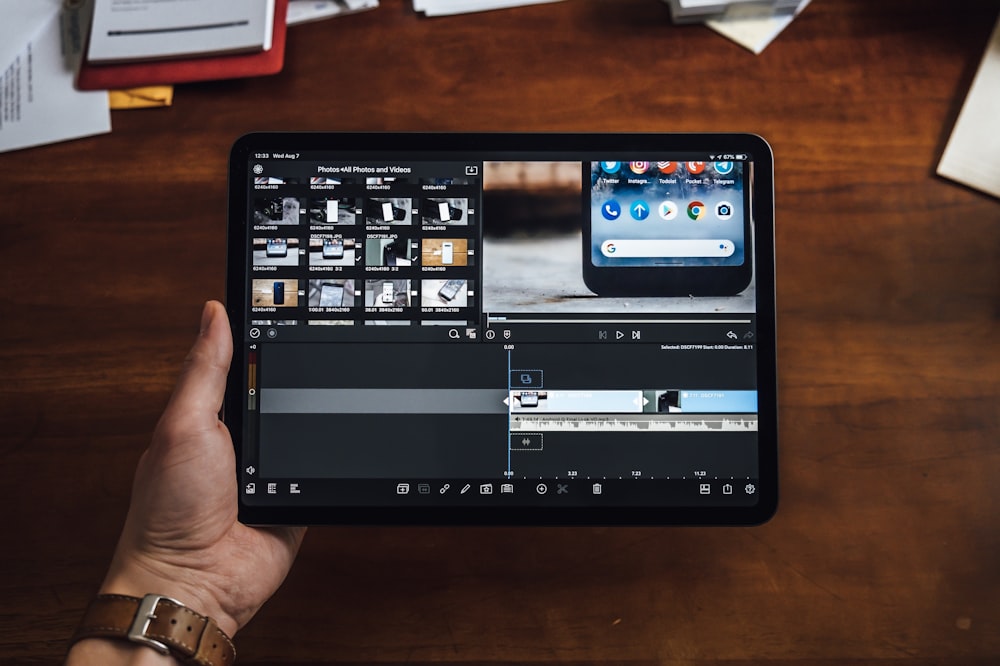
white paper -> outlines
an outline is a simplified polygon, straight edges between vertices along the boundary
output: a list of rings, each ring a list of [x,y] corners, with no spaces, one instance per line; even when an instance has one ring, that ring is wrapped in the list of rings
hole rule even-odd
[[[781,33],[808,4],[811,0],[803,0],[793,14],[778,14],[761,13],[760,8],[749,5],[731,7],[723,17],[708,20],[704,23],[712,29],[758,55]]]
[[[500,9],[528,5],[558,2],[562,0],[413,0],[414,10],[420,12],[424,12],[426,16],[440,16]]]
[[[104,63],[183,57],[212,53],[228,53],[270,49],[273,26],[274,0],[121,0],[96,0],[87,59],[91,62]]]
[[[0,66],[5,66],[12,62],[24,47],[27,39],[32,38],[51,16],[57,3],[41,0],[0,0],[0,15],[4,16],[0,24]]]
[[[1000,198],[1000,20],[999,18],[984,55],[937,169],[938,174]]]
[[[291,0],[288,5],[286,16],[286,23],[290,26],[306,22],[325,19],[375,8],[379,7],[379,0]]]
[[[0,152],[7,151],[111,131],[107,92],[79,92],[74,87],[74,72],[63,57],[61,45],[60,13],[62,4],[60,0],[30,0],[34,4],[47,7],[47,14],[15,11],[24,0],[0,0],[0,13],[7,18],[14,16],[18,22],[15,27],[5,23],[4,32],[13,31],[18,37],[12,56],[0,65]],[[4,43],[4,53],[9,45]]]

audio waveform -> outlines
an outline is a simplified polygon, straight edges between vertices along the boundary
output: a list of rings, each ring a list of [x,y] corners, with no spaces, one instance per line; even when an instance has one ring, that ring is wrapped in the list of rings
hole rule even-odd
[[[511,431],[533,430],[544,431],[600,431],[675,432],[755,432],[758,428],[757,417],[752,415],[731,416],[713,415],[637,415],[633,416],[588,414],[584,415],[546,414],[546,415],[516,416],[511,419]]]

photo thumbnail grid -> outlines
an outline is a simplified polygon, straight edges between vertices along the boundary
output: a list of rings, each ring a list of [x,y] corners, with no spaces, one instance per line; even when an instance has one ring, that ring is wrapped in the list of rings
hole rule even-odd
[[[251,310],[254,318],[281,312],[282,320],[253,319],[259,321],[324,325],[440,325],[445,322],[466,326],[475,322],[477,267],[476,253],[478,182],[474,179],[443,178],[421,179],[411,184],[407,179],[374,177],[360,179],[311,177],[305,194],[303,178],[270,175],[255,177],[251,206],[252,259],[250,263]],[[433,190],[423,195],[396,196],[395,191],[413,189],[413,184]]]

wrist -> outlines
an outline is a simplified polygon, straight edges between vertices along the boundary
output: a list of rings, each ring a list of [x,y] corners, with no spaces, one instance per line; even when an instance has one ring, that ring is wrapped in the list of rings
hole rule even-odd
[[[232,666],[235,661],[235,649],[230,638],[221,630],[213,619],[200,614],[176,600],[156,594],[149,594],[141,598],[129,595],[100,594],[91,601],[71,640],[71,644],[92,639],[109,639],[149,649],[191,666]],[[144,650],[134,654],[128,653],[128,663],[160,664],[166,666],[168,662],[161,660],[157,661]],[[82,649],[94,657],[111,649],[96,643]]]
[[[66,666],[89,666],[95,664],[111,666],[181,666],[181,662],[170,655],[165,655],[139,644],[104,638],[88,638],[76,642],[71,648],[67,656]]]
[[[121,556],[117,553],[108,574],[100,588],[99,594],[117,594],[142,598],[147,594],[157,594],[172,598],[194,611],[212,619],[227,636],[233,637],[240,627],[237,621],[226,611],[216,595],[211,592],[212,586],[203,580],[198,580],[198,573],[187,569],[146,561],[140,556]]]

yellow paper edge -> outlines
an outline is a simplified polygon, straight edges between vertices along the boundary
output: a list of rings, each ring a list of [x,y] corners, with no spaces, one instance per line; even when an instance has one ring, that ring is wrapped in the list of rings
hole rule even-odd
[[[109,91],[109,105],[112,110],[119,110],[145,108],[167,107],[172,105],[173,91],[173,86],[151,86]]]

